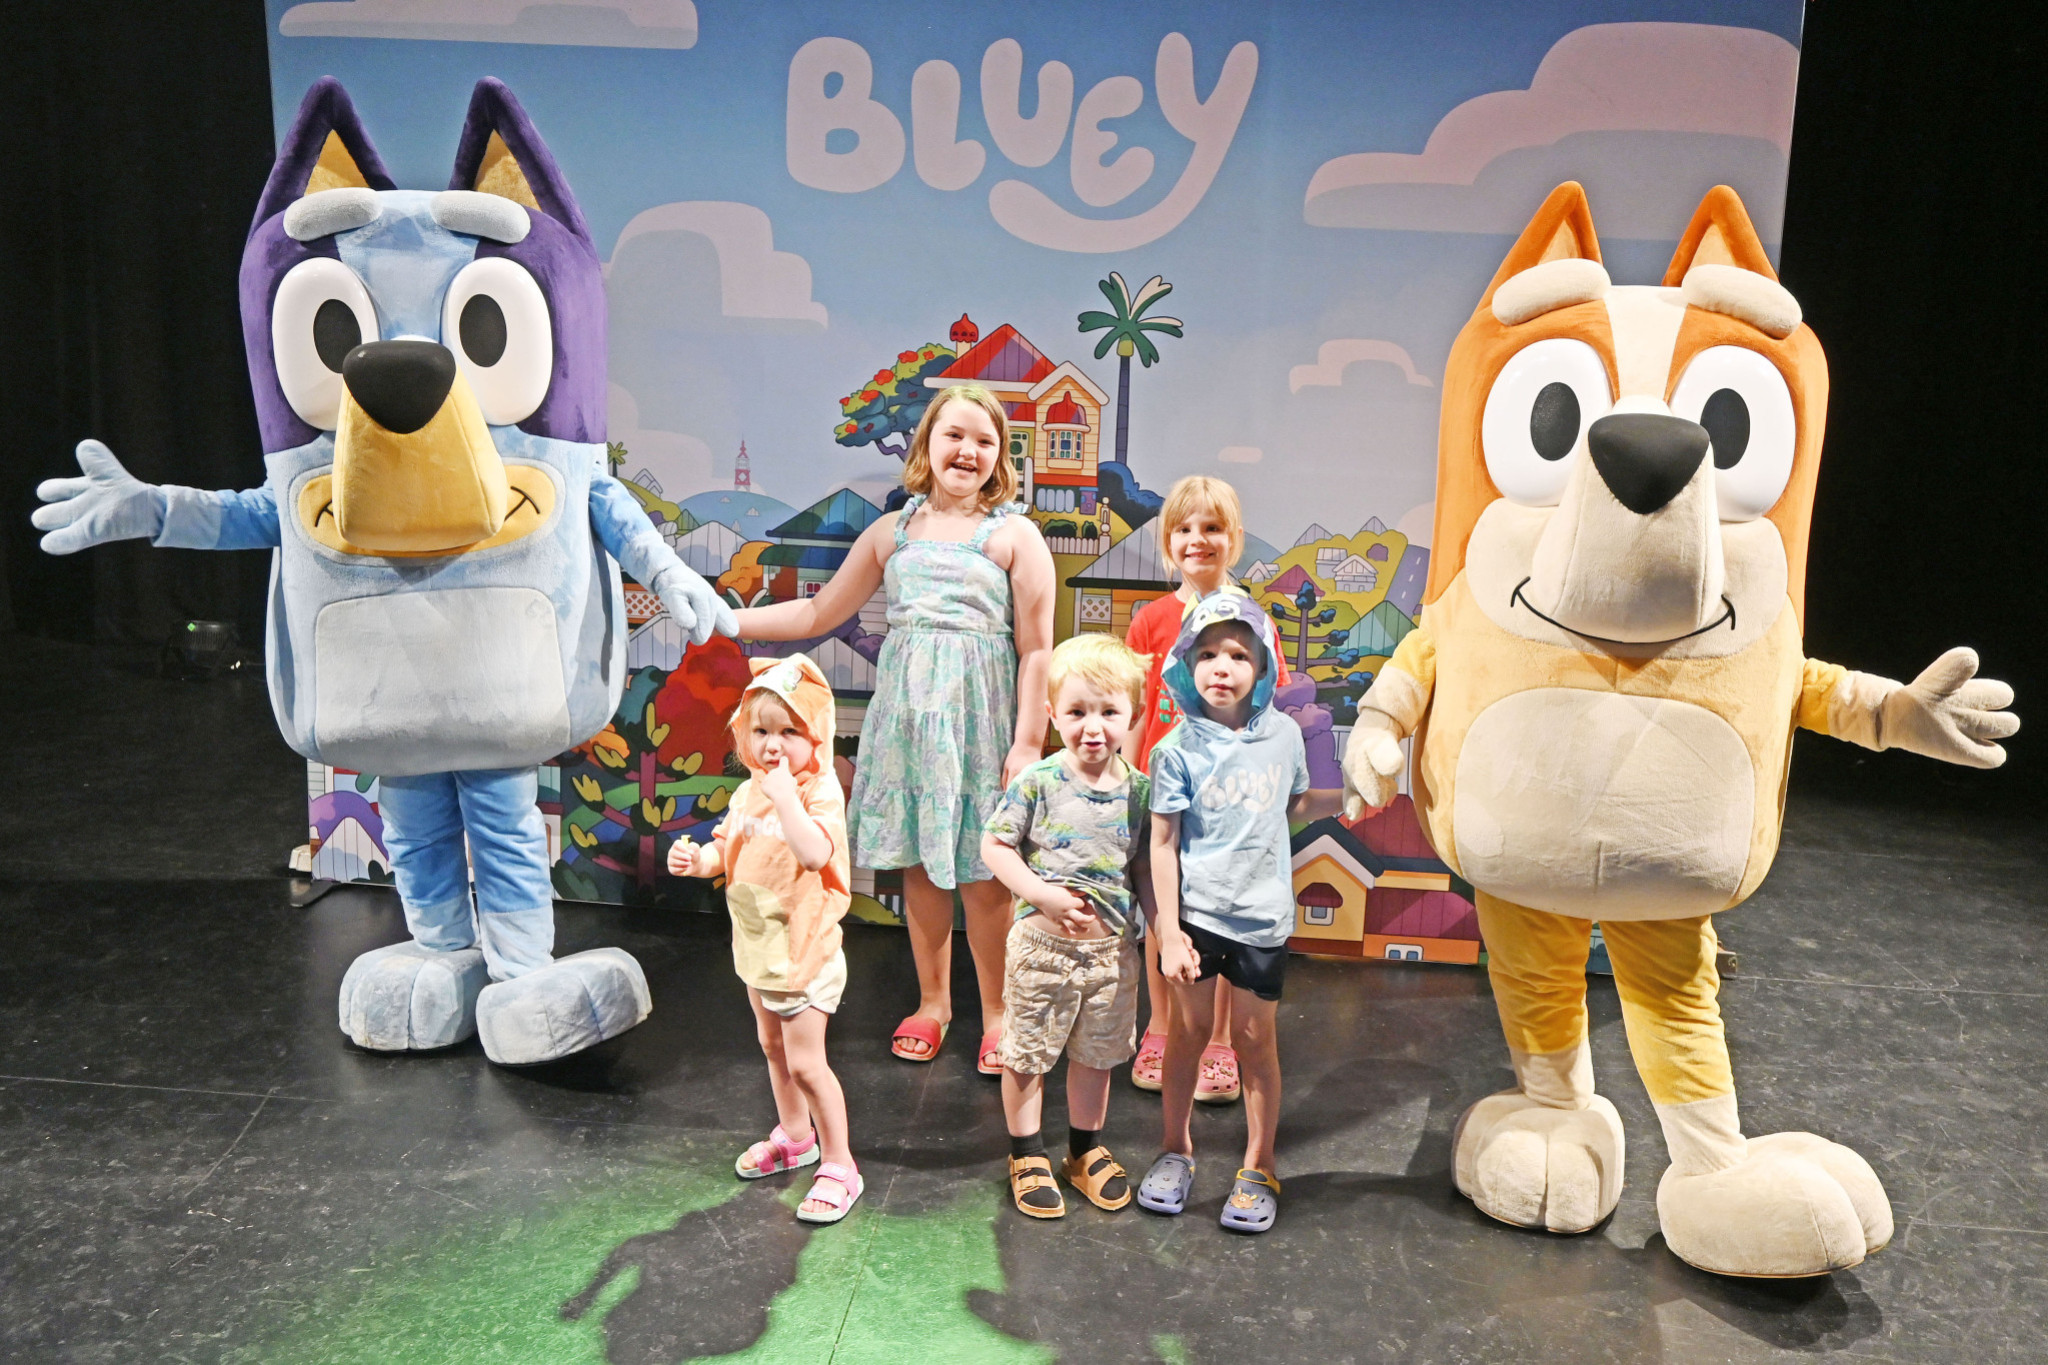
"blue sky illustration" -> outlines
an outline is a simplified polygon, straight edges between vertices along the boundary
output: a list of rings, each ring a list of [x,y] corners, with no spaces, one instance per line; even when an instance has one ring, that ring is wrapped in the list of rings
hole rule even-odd
[[[494,74],[518,94],[572,182],[611,272],[613,415],[673,499],[731,482],[733,453],[746,440],[756,489],[796,507],[850,484],[876,500],[900,467],[892,458],[836,445],[837,400],[905,348],[939,339],[964,311],[986,331],[1010,322],[1056,361],[1072,360],[1114,397],[1116,360],[1094,361],[1075,314],[1103,305],[1095,283],[1115,269],[1134,285],[1162,274],[1175,290],[1156,310],[1185,320],[1184,339],[1161,338],[1162,363],[1132,374],[1131,467],[1148,488],[1197,471],[1229,477],[1243,492],[1250,530],[1284,547],[1310,522],[1349,531],[1375,515],[1391,526],[1432,498],[1439,383],[1450,344],[1513,236],[1474,210],[1478,230],[1315,225],[1303,199],[1320,166],[1361,152],[1419,153],[1448,111],[1489,92],[1523,89],[1560,38],[1591,25],[1662,22],[1757,30],[1797,49],[1800,0],[1404,4],[1398,0],[1208,4],[745,4],[698,0],[692,46],[629,47],[290,34],[292,0],[269,0],[274,114],[281,132],[311,81],[331,73],[347,87],[400,186],[443,187],[472,83]],[[1600,168],[1613,184],[1655,180],[1603,248],[1617,282],[1654,282],[1700,193],[1724,178],[1744,193],[1774,243],[1783,190],[1783,150],[1746,136],[1590,131],[1500,160],[1490,214],[1527,214],[1562,171],[1588,180],[1601,219]],[[872,62],[872,95],[913,138],[912,77],[928,61],[950,62],[961,83],[956,137],[985,148],[983,169],[961,189],[933,189],[910,156],[878,187],[839,193],[798,182],[786,157],[792,58],[818,37],[856,43]],[[995,221],[990,188],[1021,180],[1080,218],[1128,218],[1167,198],[1194,150],[1162,113],[1153,65],[1163,37],[1174,32],[1192,44],[1196,94],[1207,97],[1235,44],[1256,45],[1258,69],[1241,122],[1212,184],[1179,226],[1142,246],[1102,253],[1053,249],[1020,239]],[[1102,126],[1155,158],[1145,183],[1108,208],[1084,205],[1069,178],[1071,137],[1044,166],[1015,166],[998,148],[981,111],[982,54],[1001,38],[1022,44],[1026,110],[1043,62],[1072,68],[1076,103],[1109,77],[1136,77],[1141,107]],[[629,221],[663,204],[707,204],[720,222],[760,224],[810,272],[807,298],[791,261],[768,262],[735,312],[724,242],[691,228],[644,231],[618,246]],[[1325,344],[1342,338],[1393,344],[1413,366],[1368,359],[1304,382]],[[508,7],[483,0],[427,0],[427,8],[458,15]],[[843,152],[854,135],[840,132],[824,148]]]

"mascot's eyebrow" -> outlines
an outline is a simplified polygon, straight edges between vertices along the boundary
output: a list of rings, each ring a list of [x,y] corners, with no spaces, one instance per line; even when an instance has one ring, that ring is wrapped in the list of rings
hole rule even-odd
[[[1694,264],[1682,279],[1682,295],[1686,304],[1742,320],[1771,337],[1781,340],[1791,335],[1803,321],[1800,305],[1782,285],[1762,274],[1736,266],[1715,264]]]
[[[1604,298],[1611,288],[1609,275],[1598,261],[1572,258],[1542,262],[1503,281],[1493,295],[1491,307],[1498,322],[1511,327],[1557,309]]]
[[[345,187],[317,191],[294,201],[283,212],[283,229],[293,240],[304,242],[365,226],[377,220],[382,212],[375,192],[363,187]]]
[[[434,195],[431,208],[432,217],[440,226],[450,231],[484,238],[506,244],[516,244],[524,240],[531,228],[531,221],[525,208],[512,200],[495,194],[464,190],[448,190]]]

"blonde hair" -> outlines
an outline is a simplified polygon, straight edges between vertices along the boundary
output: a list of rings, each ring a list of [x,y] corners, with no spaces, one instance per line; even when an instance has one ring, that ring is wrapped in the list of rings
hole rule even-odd
[[[773,703],[786,714],[797,729],[814,745],[819,741],[795,706],[778,693],[766,687],[749,687],[743,695],[731,719],[730,728],[736,751],[741,755],[742,761],[751,764],[758,756],[752,752],[750,730],[764,704]]]
[[[1134,713],[1142,707],[1147,674],[1147,662],[1114,634],[1091,632],[1077,635],[1059,644],[1052,652],[1048,672],[1048,701],[1056,704],[1060,690],[1069,679],[1078,678],[1104,691],[1126,693],[1130,699]]]
[[[1243,554],[1245,536],[1240,501],[1233,487],[1223,480],[1204,475],[1190,475],[1177,480],[1169,490],[1158,516],[1158,535],[1162,556],[1169,568],[1174,568],[1170,539],[1172,531],[1191,516],[1204,511],[1211,513],[1224,525],[1229,548],[1226,576]]]
[[[980,491],[980,507],[985,512],[1016,500],[1019,492],[1019,478],[1009,450],[1009,422],[1003,403],[981,385],[967,384],[942,389],[929,403],[914,434],[901,478],[904,487],[913,494],[929,494],[934,483],[929,456],[929,441],[940,412],[949,400],[974,405],[990,417],[999,439],[994,468]]]

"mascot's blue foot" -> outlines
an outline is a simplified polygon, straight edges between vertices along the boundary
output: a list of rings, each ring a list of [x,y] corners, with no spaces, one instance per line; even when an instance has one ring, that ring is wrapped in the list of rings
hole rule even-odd
[[[569,956],[518,977],[486,987],[476,1002],[476,1025],[486,1056],[501,1065],[531,1065],[567,1057],[636,1026],[651,1013],[651,995],[639,963],[622,949],[606,947]]]
[[[339,1020],[342,1031],[361,1048],[384,1051],[428,1050],[450,1046],[468,1039],[477,1031],[476,1012],[479,996],[489,982],[482,950],[437,951],[409,941],[363,953],[347,970],[340,989]]]

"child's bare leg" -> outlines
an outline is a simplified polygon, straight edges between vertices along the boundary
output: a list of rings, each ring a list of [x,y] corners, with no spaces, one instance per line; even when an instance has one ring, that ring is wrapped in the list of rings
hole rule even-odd
[[[806,1008],[791,1018],[779,1020],[788,1072],[807,1102],[821,1144],[823,1161],[851,1166],[853,1159],[850,1149],[847,1114],[842,1089],[827,1060],[825,1042],[829,1016],[815,1008]],[[818,1201],[806,1200],[802,1207],[809,1212],[824,1212],[829,1206]]]
[[[1219,975],[1215,980],[1215,1022],[1208,1040],[1209,1045],[1232,1046],[1232,1023],[1233,1015],[1232,996],[1235,989]]]
[[[1070,1127],[1098,1134],[1104,1126],[1112,1075],[1110,1071],[1083,1066],[1069,1057],[1068,1062],[1066,1088]]]
[[[921,866],[911,866],[902,870],[906,928],[911,944],[921,999],[915,1013],[943,1025],[951,1020],[950,982],[951,940],[953,916],[951,891],[936,886]],[[923,1043],[898,1043],[914,1051],[923,1051]]]
[[[1204,980],[1191,985],[1170,983],[1172,1006],[1162,1073],[1162,1149],[1192,1157],[1193,1148],[1189,1124],[1194,1092],[1199,1075],[1201,1050],[1213,1027],[1215,995],[1211,982]]]
[[[1004,982],[1006,939],[1014,919],[1011,894],[997,880],[963,883],[960,888],[967,937],[977,976],[984,1033],[1000,1030],[1004,1021]]]
[[[1020,1073],[1006,1066],[1001,1077],[1002,1096],[1008,1133],[1013,1138],[1033,1136],[1041,1131],[1044,1075]]]
[[[813,1130],[812,1110],[799,1083],[792,1073],[785,1037],[785,1020],[765,1007],[758,992],[749,986],[748,995],[756,1020],[758,1038],[767,1063],[779,1122],[791,1140],[800,1142]]]
[[[827,1013],[808,1007],[793,1017],[779,1020],[788,1072],[804,1098],[822,1144],[823,1160],[851,1163],[847,1114],[842,1088],[826,1057]]]
[[[1233,1007],[1232,1043],[1237,1053],[1247,1121],[1247,1143],[1242,1166],[1274,1174],[1277,1125],[1281,1099],[1281,1074],[1277,1051],[1276,1002],[1264,1000],[1253,993],[1234,986],[1230,988]]]
[[[1156,935],[1148,933],[1143,942],[1146,976],[1146,999],[1148,1003],[1148,1017],[1143,1033],[1166,1033],[1170,1026],[1172,994],[1159,965],[1159,943]]]

